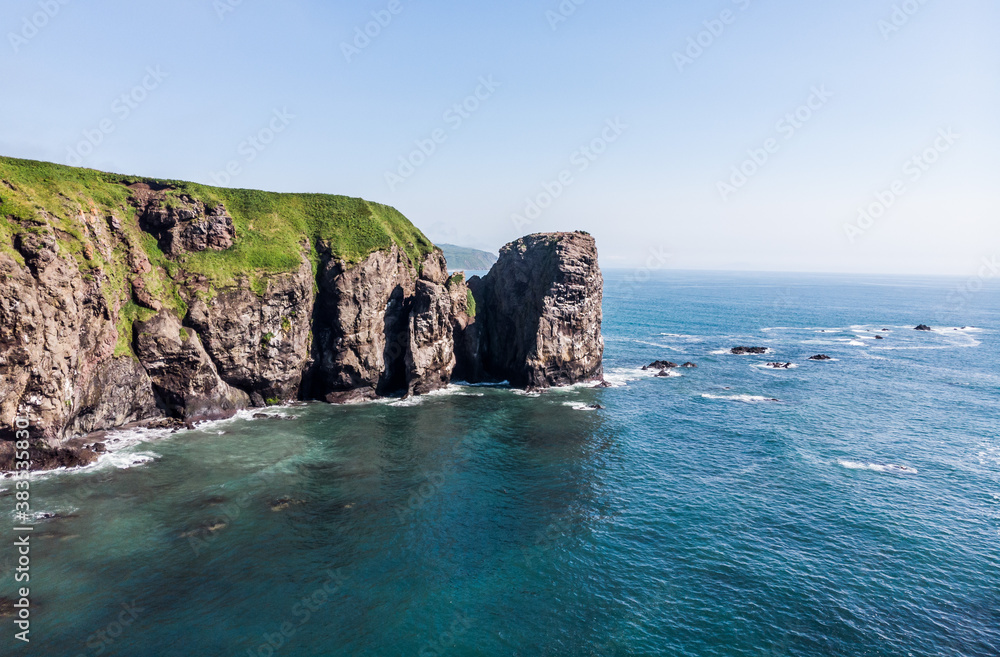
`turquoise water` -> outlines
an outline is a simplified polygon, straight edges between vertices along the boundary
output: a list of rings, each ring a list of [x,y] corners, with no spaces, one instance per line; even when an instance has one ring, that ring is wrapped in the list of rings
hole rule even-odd
[[[4,654],[169,656],[208,655],[791,655],[1000,655],[1000,292],[995,287],[957,299],[949,279],[668,273],[637,286],[626,272],[608,272],[605,304],[606,368],[614,389],[575,388],[531,396],[504,389],[466,386],[421,399],[342,407],[311,404],[279,409],[292,420],[239,418],[171,436],[125,434],[99,467],[85,472],[44,475],[33,488],[36,508],[69,516],[38,522],[32,542],[33,643]],[[700,365],[675,378],[655,378],[637,368],[657,358]],[[770,347],[766,356],[733,356],[721,352],[737,345]],[[10,546],[0,556],[5,572],[0,594],[12,595]],[[777,371],[758,366],[778,359],[798,366]],[[919,322],[935,326],[933,334],[912,331]],[[806,360],[818,352],[835,358],[827,363]],[[5,620],[4,649],[14,631]],[[872,331],[892,329],[876,342]]]

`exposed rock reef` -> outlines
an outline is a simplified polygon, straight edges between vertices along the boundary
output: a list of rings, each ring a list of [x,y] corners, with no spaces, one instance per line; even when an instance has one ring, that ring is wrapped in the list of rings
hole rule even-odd
[[[748,355],[752,354],[756,355],[765,354],[768,352],[768,348],[764,347],[754,347],[738,346],[731,349],[730,353],[734,355]]]
[[[240,409],[309,398],[341,403],[392,395],[422,395],[457,381],[509,381],[517,387],[540,388],[602,379],[601,299],[603,282],[593,238],[584,233],[535,234],[507,245],[489,275],[466,282],[460,273],[449,278],[443,254],[393,209],[343,197],[276,195],[122,177],[0,157],[0,301],[0,470],[12,467],[15,417],[29,417],[33,468],[70,467],[94,461],[97,453],[79,436],[142,422],[191,423],[230,416]]]

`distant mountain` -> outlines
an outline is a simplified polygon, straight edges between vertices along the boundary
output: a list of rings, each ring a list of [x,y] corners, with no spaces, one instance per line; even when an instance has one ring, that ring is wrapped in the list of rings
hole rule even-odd
[[[498,259],[497,255],[493,253],[475,249],[448,244],[438,244],[444,254],[449,270],[489,270]]]

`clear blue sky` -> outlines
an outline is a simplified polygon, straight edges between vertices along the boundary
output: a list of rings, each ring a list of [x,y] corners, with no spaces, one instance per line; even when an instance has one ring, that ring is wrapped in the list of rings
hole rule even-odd
[[[558,23],[559,0],[499,3],[387,1],[333,3],[314,0],[176,0],[160,3],[102,0],[6,0],[0,9],[0,69],[7,98],[0,109],[0,153],[109,170],[213,183],[232,161],[239,167],[228,185],[282,191],[316,191],[359,196],[397,206],[433,239],[490,249],[528,232],[585,228],[597,237],[604,266],[976,274],[983,257],[1000,256],[1000,186],[997,181],[1000,140],[1000,3],[989,0],[849,0],[834,2],[739,0],[692,2],[586,0]],[[382,11],[378,35],[346,55],[344,47]],[[436,136],[441,143],[410,172],[399,161]],[[547,204],[545,183],[572,180]],[[548,205],[527,222],[526,198]],[[600,155],[577,150],[593,142]],[[466,100],[465,116],[450,108]],[[733,178],[741,164],[751,176]]]

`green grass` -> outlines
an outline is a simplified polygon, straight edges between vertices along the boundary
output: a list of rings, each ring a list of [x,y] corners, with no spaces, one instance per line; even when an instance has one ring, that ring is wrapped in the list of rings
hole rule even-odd
[[[298,270],[305,257],[311,261],[315,273],[318,264],[317,241],[325,241],[334,257],[354,265],[373,252],[397,245],[418,269],[424,257],[435,249],[432,243],[396,209],[357,198],[319,194],[292,194],[212,187],[189,182],[135,177],[30,160],[0,157],[0,251],[24,266],[24,258],[13,246],[18,235],[31,232],[55,236],[59,252],[73,257],[87,280],[104,279],[101,288],[109,307],[121,309],[118,316],[119,340],[115,355],[131,354],[132,322],[153,312],[131,302],[131,280],[138,275],[151,297],[182,318],[188,309],[180,290],[189,276],[205,277],[209,286],[208,299],[215,295],[216,289],[246,284],[258,294],[266,293],[269,275]],[[128,186],[138,182],[168,186],[166,204],[178,205],[183,194],[200,201],[211,209],[222,202],[233,218],[236,231],[235,245],[228,250],[188,253],[172,259],[161,251],[154,237],[140,229]],[[152,266],[151,273],[133,272],[129,252],[144,254]],[[107,220],[113,215],[122,228],[113,236]]]
[[[133,337],[133,327],[135,321],[148,321],[156,312],[129,301],[123,305],[118,317],[117,327],[119,335],[114,354],[115,357],[135,357],[132,349]]]
[[[231,285],[244,276],[255,279],[261,275],[293,271],[299,267],[303,255],[316,259],[315,242],[322,239],[330,245],[333,255],[353,265],[375,251],[398,245],[418,268],[424,257],[433,251],[433,244],[395,208],[357,198],[311,193],[295,194],[212,187],[188,182],[128,176],[35,161],[0,157],[0,180],[13,184],[15,191],[0,185],[0,249],[16,258],[21,258],[11,246],[13,236],[35,224],[48,225],[60,232],[73,253],[81,252],[87,240],[87,227],[79,216],[80,210],[116,211],[124,218],[135,219],[127,185],[142,182],[171,186],[166,203],[177,203],[184,194],[213,207],[223,202],[234,220],[237,236],[235,246],[227,250],[185,254],[174,263],[187,272],[203,275],[218,285]],[[146,234],[142,239],[147,248],[156,241]]]
[[[473,291],[466,289],[467,299],[467,314],[471,317],[475,317],[477,313],[476,301],[472,292]]]

